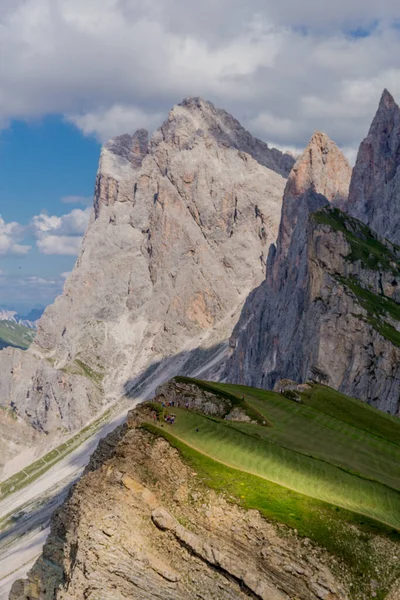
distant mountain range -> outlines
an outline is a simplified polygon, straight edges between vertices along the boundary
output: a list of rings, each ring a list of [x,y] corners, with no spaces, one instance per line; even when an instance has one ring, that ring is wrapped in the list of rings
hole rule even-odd
[[[36,329],[38,321],[42,315],[45,309],[43,308],[35,308],[31,310],[28,314],[24,315],[19,314],[17,311],[4,309],[0,308],[0,321],[9,321],[16,324],[24,326],[31,329]]]

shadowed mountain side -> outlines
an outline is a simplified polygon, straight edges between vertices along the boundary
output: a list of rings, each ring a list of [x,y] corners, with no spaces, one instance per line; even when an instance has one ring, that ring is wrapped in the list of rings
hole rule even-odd
[[[355,219],[329,206],[329,200],[343,204],[351,172],[347,162],[332,142],[317,134],[294,167],[285,190],[277,247],[270,250],[266,280],[249,296],[231,339],[232,355],[223,374],[226,380],[272,389],[279,378],[288,378],[300,382],[314,378],[348,394],[369,402],[376,407],[394,414],[399,412],[400,365],[400,316],[398,286],[400,273],[398,249]]]
[[[348,203],[345,208],[348,213],[367,224],[370,228],[400,246],[400,109],[389,92],[385,88],[378,109],[367,136],[360,145],[351,183]]]

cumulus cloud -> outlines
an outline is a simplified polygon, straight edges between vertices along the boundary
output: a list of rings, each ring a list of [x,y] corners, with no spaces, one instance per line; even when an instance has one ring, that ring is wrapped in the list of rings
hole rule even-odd
[[[80,209],[74,209],[69,213],[60,217],[56,216],[52,216],[42,213],[33,217],[31,224],[34,233],[37,239],[36,244],[40,252],[47,255],[61,255],[76,256],[79,252],[82,237],[86,229],[90,216],[91,210],[89,207],[84,210]]]
[[[74,256],[78,255],[81,243],[81,238],[64,236],[48,235],[44,235],[41,239],[37,240],[37,246],[40,252],[47,255],[63,255]]]
[[[0,215],[0,256],[10,255],[15,256],[21,256],[25,255],[30,251],[31,247],[27,245],[20,244],[23,235],[24,229],[21,225],[15,222],[6,223]]]
[[[10,2],[3,0],[0,15],[0,53],[9,59],[0,63],[0,124],[15,118],[29,118],[51,113],[61,114],[85,133],[101,140],[140,127],[155,128],[172,105],[188,95],[200,95],[229,110],[255,134],[276,145],[302,149],[315,129],[324,130],[352,155],[367,130],[384,86],[400,99],[400,32],[396,24],[400,19],[399,0],[388,0],[378,3],[374,0],[339,0],[329,4],[314,0],[249,0],[245,3],[241,0],[111,0],[30,0]]]
[[[117,104],[105,109],[101,109],[90,112],[68,116],[68,120],[77,126],[86,135],[95,135],[101,142],[105,142],[118,133],[130,131],[134,131],[140,128],[145,128],[151,131],[157,128],[165,117],[162,113],[148,114],[143,110],[130,106],[122,106]]]

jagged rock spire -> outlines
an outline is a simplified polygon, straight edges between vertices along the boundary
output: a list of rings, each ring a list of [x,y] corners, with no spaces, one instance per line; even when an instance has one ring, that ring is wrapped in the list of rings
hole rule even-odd
[[[381,235],[398,244],[400,243],[400,172],[399,168],[400,164],[400,109],[390,93],[385,89],[382,94],[378,109],[370,128],[368,135],[361,144],[354,169],[350,188],[349,199],[346,209],[349,213],[364,222]]]
[[[337,204],[343,203],[347,200],[351,174],[351,168],[346,158],[338,147],[326,134],[317,131],[313,135],[309,143],[295,164],[289,176],[283,197],[282,212],[277,245],[277,257],[279,264],[286,257],[294,231],[299,219],[306,224],[309,214],[330,202]]]

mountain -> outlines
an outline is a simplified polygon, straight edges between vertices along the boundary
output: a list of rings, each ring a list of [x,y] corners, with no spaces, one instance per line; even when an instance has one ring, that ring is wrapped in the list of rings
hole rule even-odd
[[[34,339],[35,335],[35,331],[30,327],[15,322],[14,320],[1,318],[2,314],[0,312],[0,350],[7,347],[13,347],[23,349],[27,349]]]
[[[37,323],[44,311],[44,309],[33,309],[26,315],[21,315],[17,313],[17,311],[5,309],[0,309],[0,320],[5,321],[9,321],[28,328],[33,329],[37,329]]]
[[[27,323],[33,324],[36,328],[38,320],[40,319],[44,312],[45,308],[33,308],[25,315],[18,315],[18,319],[19,318]]]
[[[272,389],[283,377],[299,382],[315,379],[343,392],[369,402],[378,408],[394,414],[399,413],[400,365],[400,316],[398,284],[400,272],[400,249],[364,224],[331,205],[347,206],[346,194],[350,177],[350,169],[338,150],[326,137],[316,134],[292,170],[284,194],[281,224],[276,248],[271,246],[266,279],[249,297],[231,339],[232,355],[224,371],[225,380]],[[356,171],[349,189],[354,190],[354,178],[359,177]]]
[[[362,144],[354,173],[338,147],[324,134],[317,132],[294,166],[292,158],[251,137],[232,116],[203,100],[191,97],[175,107],[150,140],[145,130],[116,137],[102,148],[95,189],[94,208],[78,260],[61,295],[40,320],[35,341],[26,352],[9,347],[0,353],[0,458],[10,474],[24,467],[35,452],[44,458],[10,478],[1,488],[3,505],[13,506],[15,487],[25,489],[71,450],[65,438],[86,425],[73,441],[84,455],[83,434],[96,430],[96,417],[124,396],[135,402],[149,396],[156,386],[177,374],[181,376],[158,388],[155,401],[131,411],[128,421],[101,443],[83,477],[54,516],[49,540],[27,580],[14,583],[11,599],[142,598],[258,598],[272,600],[359,600],[369,597],[395,599],[398,576],[399,514],[398,425],[400,377],[400,248],[395,244],[397,216],[395,191],[397,106],[385,91],[366,144]],[[48,474],[53,488],[30,505],[28,518],[5,511],[5,539],[28,528],[60,500],[60,476],[55,468]],[[390,225],[378,219],[380,201],[390,213]],[[21,525],[9,526],[10,513]]]
[[[45,441],[41,447],[60,439],[58,431],[71,432],[81,427],[109,405],[134,389],[150,373],[154,383],[180,371],[191,373],[219,360],[225,353],[228,339],[246,296],[264,279],[267,248],[277,237],[283,190],[294,159],[255,139],[229,114],[200,99],[191,98],[174,107],[165,122],[149,141],[145,130],[116,137],[102,148],[95,188],[94,208],[75,268],[66,281],[63,293],[40,319],[36,339],[26,354],[9,348],[0,353],[0,406],[12,409],[15,418],[12,455],[17,456],[24,447],[18,432],[19,419],[29,424]],[[0,463],[11,457],[3,452]]]
[[[368,135],[361,144],[354,169],[346,211],[351,215],[361,220],[375,231],[396,244],[400,245],[399,211],[400,210],[400,109],[389,92],[384,90],[379,107],[370,129]]]
[[[398,585],[400,462],[399,421],[324,386],[313,384],[278,393],[241,386],[217,384],[179,377],[158,389],[155,401],[131,411],[127,422],[99,445],[85,474],[52,519],[51,532],[40,557],[26,579],[15,582],[9,600],[147,599],[186,600],[190,598],[233,600],[252,598],[259,600],[359,600],[367,598],[395,598]],[[176,416],[173,425],[164,420],[171,411]],[[173,409],[161,406],[173,402]]]

